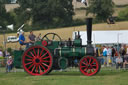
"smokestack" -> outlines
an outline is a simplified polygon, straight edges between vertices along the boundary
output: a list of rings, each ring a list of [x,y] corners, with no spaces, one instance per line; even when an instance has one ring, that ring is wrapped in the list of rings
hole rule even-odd
[[[91,46],[92,40],[91,42],[92,34],[92,18],[88,18],[86,19],[87,25],[87,46]]]

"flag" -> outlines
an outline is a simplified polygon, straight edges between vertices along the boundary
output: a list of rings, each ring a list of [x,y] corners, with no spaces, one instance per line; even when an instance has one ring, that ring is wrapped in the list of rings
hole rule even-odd
[[[7,25],[7,29],[9,29],[13,31],[14,29],[14,25],[12,23],[11,25]]]

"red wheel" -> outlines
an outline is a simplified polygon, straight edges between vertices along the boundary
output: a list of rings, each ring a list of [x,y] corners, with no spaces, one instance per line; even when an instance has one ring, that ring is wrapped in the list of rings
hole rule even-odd
[[[23,65],[23,67],[25,70],[27,72],[31,75],[43,75],[47,73],[48,71],[49,73],[49,71],[52,67],[52,59],[53,61],[52,56],[48,49],[44,47],[38,46],[34,46],[32,47],[31,47],[24,52],[22,61]]]
[[[99,72],[100,68],[100,63],[98,61],[95,57],[91,57],[87,56],[89,57],[83,57],[80,61],[79,66],[80,70],[84,75],[89,76],[95,75],[95,74]]]

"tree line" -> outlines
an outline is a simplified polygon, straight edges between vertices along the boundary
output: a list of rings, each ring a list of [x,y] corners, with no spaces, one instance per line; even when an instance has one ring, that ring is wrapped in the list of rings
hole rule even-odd
[[[15,11],[7,12],[5,9],[5,5],[7,2],[7,0],[0,0],[0,26],[1,26],[5,27],[6,25],[13,24],[15,25],[15,28],[17,28],[24,23],[26,24],[26,30],[34,29],[35,31],[37,28],[42,29],[40,28],[48,29],[46,28],[62,27],[76,25],[81,23],[83,22],[75,21],[73,18],[74,14],[75,16],[74,9],[72,2],[74,0],[19,0],[17,1],[20,6],[20,7],[17,8],[13,10]],[[107,18],[113,15],[114,11],[115,4],[114,3],[112,0],[89,0],[89,5],[86,9],[86,16],[88,16],[88,14],[92,14],[93,16],[91,17],[95,17],[98,21],[105,22]]]

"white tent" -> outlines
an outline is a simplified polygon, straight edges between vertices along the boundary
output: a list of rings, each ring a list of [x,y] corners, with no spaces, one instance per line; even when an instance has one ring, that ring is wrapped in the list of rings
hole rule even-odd
[[[92,34],[92,44],[112,44],[123,43],[128,44],[128,30],[123,30],[119,31],[93,31]],[[80,31],[80,33],[82,41],[82,45],[86,45],[87,43],[87,35],[86,31]],[[75,37],[75,32],[73,32],[73,40]]]

